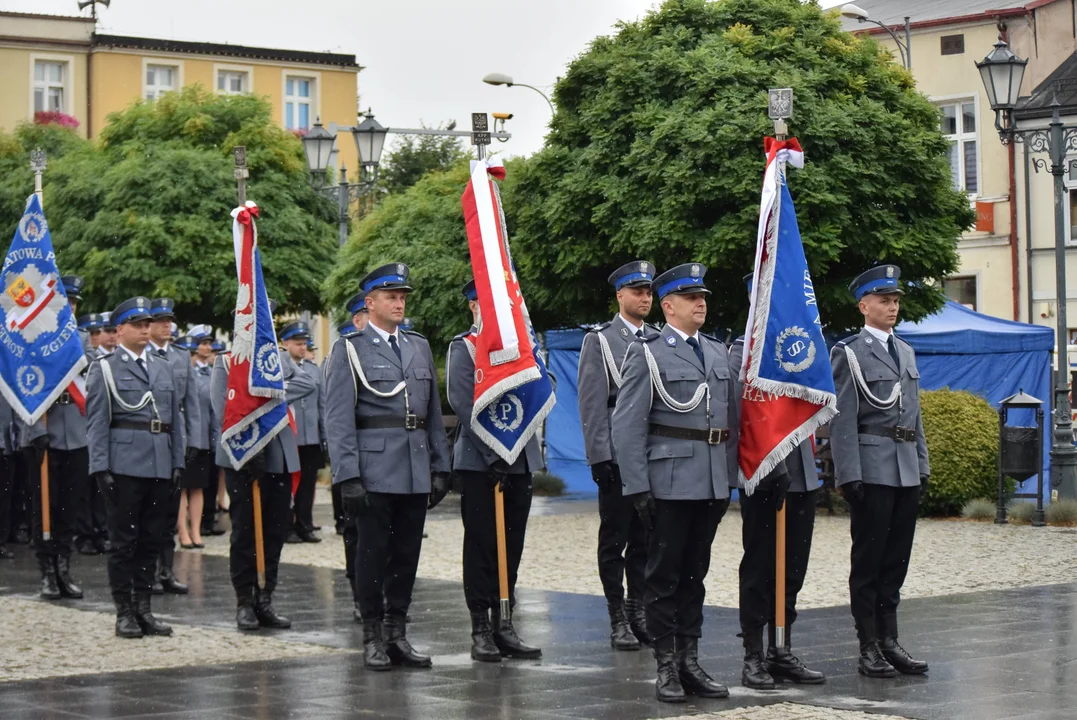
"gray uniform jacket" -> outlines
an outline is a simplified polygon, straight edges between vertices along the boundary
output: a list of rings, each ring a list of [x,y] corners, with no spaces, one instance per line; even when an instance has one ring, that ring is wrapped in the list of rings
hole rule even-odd
[[[630,345],[636,338],[622,319],[616,314],[613,319],[588,332],[582,343],[578,368],[578,405],[588,465],[613,460],[614,455],[610,432],[610,421],[618,394],[618,388],[612,377],[598,336],[602,335],[608,342],[614,362],[620,372],[623,368],[624,360]],[[643,328],[644,336],[658,332],[654,327],[645,324]]]
[[[17,420],[19,447],[27,447],[32,440],[47,433],[49,440],[49,448],[59,450],[68,451],[87,447],[87,419],[73,401],[62,402],[62,396],[46,411],[46,417],[31,426],[26,426],[21,420]],[[88,364],[84,374],[88,372],[96,357],[93,353],[86,353]]]
[[[633,495],[650,490],[655,498],[667,500],[700,500],[729,498],[729,486],[736,486],[738,419],[727,349],[723,343],[699,334],[705,362],[702,366],[693,350],[668,324],[662,332],[630,345],[623,369],[624,379],[611,420],[615,457],[621,473],[624,495]],[[704,381],[710,390],[709,417],[705,397],[691,412],[677,412],[665,403],[653,386],[644,348],[649,348],[655,358],[663,385],[674,402],[687,402]],[[729,429],[729,437],[716,445],[700,440],[677,439],[650,434],[649,424],[701,430]]]
[[[178,393],[170,363],[151,352],[146,352],[147,360],[144,372],[123,348],[91,364],[87,386],[87,411],[89,470],[91,474],[104,471],[135,477],[166,479],[171,477],[172,469],[184,467],[184,451]],[[119,397],[129,405],[137,405],[147,391],[152,391],[160,421],[171,426],[170,433],[152,433],[148,430],[110,427],[114,421],[128,421],[148,423],[155,418],[152,404],[133,412],[121,407],[106,388],[102,370],[104,363],[110,367]]]
[[[459,424],[453,454],[453,470],[484,472],[500,457],[476,436],[471,430],[470,423],[474,405],[474,362],[463,338],[476,330],[473,326],[469,331],[456,336],[450,344],[446,362],[447,394],[450,406],[457,416]],[[544,466],[537,433],[526,444],[523,452],[509,468],[509,474],[520,474],[540,471]]]
[[[232,465],[226,452],[220,442],[220,430],[223,419],[227,393],[229,368],[231,358],[230,354],[221,353],[217,357],[211,375],[210,392],[211,410],[215,417],[222,418],[217,421],[215,464],[221,467],[232,469]],[[300,471],[300,466],[295,436],[289,423],[276,435],[265,448],[266,472],[273,474],[282,474]],[[280,357],[286,390],[286,399],[291,403],[292,393],[302,396],[312,391],[312,385],[305,375],[297,378],[295,365],[285,352]]]
[[[822,484],[816,466],[811,441],[806,441],[799,444],[772,472],[768,477],[786,472],[789,476],[790,483],[787,491],[801,493],[818,489]],[[743,389],[743,385],[740,381],[740,369],[743,357],[744,341],[742,336],[736,340],[730,350],[729,359],[730,371],[734,381],[737,409],[739,418]],[[738,473],[737,488],[744,488]]]
[[[213,448],[213,427],[214,417],[210,397],[211,367],[200,368],[192,366],[188,383],[189,405],[196,408],[197,412],[187,415],[189,429],[187,437],[188,446],[200,450],[209,450]],[[194,423],[190,422],[193,416],[197,418]]]
[[[201,421],[197,404],[189,395],[189,380],[192,370],[190,354],[177,348],[170,342],[165,351],[168,360],[174,371],[177,391],[179,397],[181,413],[185,419],[182,424],[184,449],[186,449],[186,437],[193,432],[197,432]],[[152,353],[157,354],[157,349],[150,343],[149,348]]]
[[[407,331],[399,332],[400,359],[372,328],[350,337],[338,339],[330,357],[326,380],[326,419],[329,452],[334,484],[360,477],[367,491],[394,494],[424,494],[430,492],[432,472],[449,472],[449,448],[442,417],[434,361],[428,342],[419,334]],[[402,421],[408,410],[426,422],[426,429],[407,430],[403,427],[360,429],[360,420],[382,417],[398,418]],[[379,397],[362,384],[352,366],[345,343],[350,343],[355,350],[369,386],[380,392],[390,392],[403,381],[407,390],[390,397]]]
[[[0,450],[5,456],[14,453],[18,447],[17,442],[17,417],[14,410],[1,393],[0,396]]]
[[[859,334],[838,342],[830,352],[837,395],[838,415],[830,422],[830,437],[835,469],[836,486],[858,481],[866,483],[896,487],[911,487],[920,485],[920,477],[931,474],[920,409],[919,388],[919,374],[913,348],[895,335],[900,368],[896,366],[885,345],[864,328]],[[902,393],[900,402],[885,410],[877,408],[866,399],[855,383],[845,351],[846,346],[854,352],[869,390],[878,399],[887,401],[896,382],[900,380]],[[864,425],[892,428],[898,426],[910,429],[914,434],[914,441],[900,442],[891,437],[859,432]]]
[[[309,377],[314,385],[313,391],[294,400],[289,400],[295,419],[297,431],[297,442],[298,446],[311,445],[318,445],[325,440],[324,413],[324,384],[323,375],[319,367],[311,361],[304,359],[296,364],[296,372]]]

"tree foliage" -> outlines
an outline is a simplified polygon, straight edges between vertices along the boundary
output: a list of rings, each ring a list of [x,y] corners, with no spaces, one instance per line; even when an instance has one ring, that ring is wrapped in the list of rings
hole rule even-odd
[[[789,183],[824,320],[835,331],[855,325],[860,319],[846,286],[861,271],[882,261],[899,264],[908,285],[903,316],[914,320],[942,305],[942,293],[925,282],[956,270],[956,238],[974,220],[967,198],[953,188],[937,111],[914,87],[912,77],[871,39],[842,32],[834,11],[823,13],[815,2],[792,0],[669,0],[639,21],[621,24],[613,37],[599,37],[571,65],[555,90],[557,110],[545,148],[530,159],[515,187],[516,260],[538,325],[596,320],[609,314],[610,293],[605,281],[610,269],[635,258],[651,259],[661,269],[696,260],[709,266],[708,286],[715,290],[707,326],[727,328],[743,321],[748,301],[740,277],[752,268],[764,158],[761,139],[774,131],[767,114],[767,88],[792,87],[796,96],[790,128],[806,152],[806,168],[789,170]]]
[[[384,160],[380,169],[380,187],[390,194],[403,192],[415,184],[427,173],[437,170],[447,170],[455,166],[462,160],[471,156],[470,152],[462,146],[458,138],[428,135],[404,135],[399,138]]]
[[[6,250],[25,208],[26,201],[34,188],[34,175],[30,168],[29,157],[32,150],[39,148],[46,150],[48,167],[44,175],[47,184],[51,170],[63,156],[70,152],[88,147],[89,143],[80,137],[71,129],[55,124],[40,125],[26,122],[19,124],[12,133],[0,132],[0,230],[2,234],[2,249]]]
[[[195,85],[151,102],[138,101],[110,118],[98,141],[70,150],[49,165],[45,185],[45,204],[61,271],[85,277],[84,308],[106,310],[136,294],[174,297],[179,320],[229,326],[235,301],[236,281],[230,212],[237,204],[232,152],[236,146],[246,145],[249,169],[248,198],[260,205],[259,240],[268,292],[286,310],[321,309],[320,286],[331,265],[336,245],[332,209],[309,186],[300,141],[273,122],[268,101],[255,96],[220,96]]]

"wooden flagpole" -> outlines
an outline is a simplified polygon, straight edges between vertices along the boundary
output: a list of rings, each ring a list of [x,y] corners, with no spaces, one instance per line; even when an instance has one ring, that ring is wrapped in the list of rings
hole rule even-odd
[[[40,469],[40,489],[42,537],[45,542],[51,540],[51,509],[48,467],[48,449],[43,454]],[[47,158],[45,150],[39,148],[31,151],[31,165],[35,178],[35,192],[43,209],[43,191],[42,176],[47,164]],[[43,427],[46,431],[47,438],[47,413],[41,417]]]

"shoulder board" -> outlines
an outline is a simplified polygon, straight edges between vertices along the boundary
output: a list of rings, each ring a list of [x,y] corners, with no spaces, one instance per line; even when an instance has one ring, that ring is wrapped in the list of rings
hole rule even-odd
[[[606,321],[596,326],[589,329],[588,332],[600,332],[608,328],[612,325],[612,321]]]
[[[703,337],[716,343],[724,345],[724,343],[716,337],[712,335],[700,332],[699,334]]]
[[[649,343],[661,338],[662,334],[658,332],[653,333],[645,335],[640,341],[645,343]]]
[[[462,340],[470,334],[470,330],[463,332],[458,334],[454,336],[450,342],[454,342],[458,340]]]
[[[744,336],[739,336],[741,337],[736,338],[733,343],[734,346],[739,344],[742,345],[746,342]]]
[[[422,334],[417,332],[413,330],[403,330],[404,333],[410,335],[416,336],[421,338],[425,340],[426,338]]]
[[[910,343],[895,333],[893,336],[896,340],[907,346],[912,347]]]
[[[839,341],[833,346],[834,348],[843,347],[850,343],[856,339],[857,339],[858,335],[853,335],[843,339]]]

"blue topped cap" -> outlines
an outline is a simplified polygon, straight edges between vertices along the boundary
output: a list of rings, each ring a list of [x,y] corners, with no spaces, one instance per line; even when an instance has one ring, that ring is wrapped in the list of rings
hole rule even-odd
[[[193,326],[188,330],[187,337],[194,342],[194,346],[205,340],[213,340],[212,329],[207,325],[201,324]]]
[[[710,290],[705,287],[703,279],[708,269],[704,265],[697,263],[688,263],[677,266],[666,271],[654,279],[652,286],[653,292],[661,299],[670,294],[688,294],[701,293],[710,294]]]
[[[346,304],[346,309],[353,315],[360,312],[368,312],[365,301],[366,297],[366,292],[360,291],[349,299]]]
[[[82,277],[74,275],[65,275],[60,277],[65,293],[68,299],[75,299],[77,300],[81,298],[81,291],[84,285],[84,281]]]
[[[347,321],[340,325],[337,330],[340,337],[350,337],[358,332],[359,332],[351,321]]]
[[[77,323],[79,330],[102,330],[107,324],[107,318],[101,313],[89,313],[78,318]]]
[[[474,279],[472,279],[463,287],[462,292],[465,297],[468,301],[477,301],[477,292]]]
[[[310,335],[309,325],[305,322],[300,320],[285,325],[281,330],[279,338],[282,341],[292,339],[309,339]]]
[[[225,349],[224,343],[220,341],[215,340],[212,344],[212,350],[215,352],[223,352]]]
[[[169,318],[174,318],[174,300],[170,298],[156,298],[152,300],[150,308],[150,314],[155,320]]]
[[[182,350],[190,352],[194,352],[198,343],[190,336],[183,336],[172,341],[173,346]]]
[[[608,280],[615,290],[619,290],[623,288],[643,287],[651,284],[656,273],[656,267],[648,261],[633,261],[622,266],[616,270],[609,276]]]
[[[413,321],[411,318],[405,317],[400,324],[400,330],[405,331],[409,331],[413,330]]]
[[[115,330],[115,326],[111,321],[112,312],[110,311],[100,313],[100,316],[104,319],[104,324],[103,328],[106,330]]]
[[[867,294],[904,294],[898,283],[901,273],[900,268],[895,265],[889,264],[875,267],[862,273],[848,286],[858,302]]]
[[[317,349],[317,346],[312,339],[308,339],[307,341],[307,345],[306,346],[308,351],[313,351]]]
[[[137,296],[121,302],[112,312],[110,317],[112,325],[117,327],[123,324],[144,319],[151,319],[150,306],[151,302],[148,298],[141,296]]]
[[[361,288],[365,294],[377,289],[386,290],[401,290],[409,293],[414,289],[406,283],[411,271],[405,263],[391,263],[382,266],[370,272],[360,282]]]
[[[171,322],[171,327],[170,334],[174,341],[176,339],[179,337],[179,331],[178,326],[175,322]],[[152,308],[151,311],[152,314]]]

